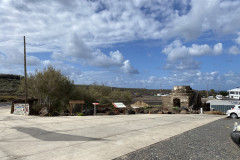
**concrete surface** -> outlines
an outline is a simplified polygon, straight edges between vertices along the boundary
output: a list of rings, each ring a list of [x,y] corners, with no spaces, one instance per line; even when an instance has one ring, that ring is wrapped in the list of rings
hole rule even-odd
[[[222,118],[227,116],[201,115],[184,115],[178,114],[174,115],[160,114],[128,115],[110,116],[62,117],[40,117],[32,116],[10,115],[10,105],[6,103],[2,103],[0,106],[0,160],[17,159],[22,159],[26,160],[39,159],[37,160],[54,159],[60,160],[71,159],[75,160],[84,159],[92,159],[97,160],[106,159],[112,159],[171,137],[208,123]]]

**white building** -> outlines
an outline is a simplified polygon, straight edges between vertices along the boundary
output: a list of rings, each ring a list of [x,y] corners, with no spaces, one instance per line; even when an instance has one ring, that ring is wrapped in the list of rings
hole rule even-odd
[[[229,98],[238,99],[240,99],[240,88],[237,87],[237,88],[230,90],[228,90],[229,96]]]
[[[209,104],[210,110],[220,111],[224,113],[228,112],[226,111],[232,108],[234,108],[235,105],[240,104],[240,101],[238,100],[208,100],[206,103],[208,106]]]

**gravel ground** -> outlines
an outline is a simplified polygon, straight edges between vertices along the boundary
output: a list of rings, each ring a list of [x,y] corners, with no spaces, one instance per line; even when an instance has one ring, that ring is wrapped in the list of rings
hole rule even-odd
[[[136,151],[115,159],[116,160],[156,160],[160,159],[167,160],[197,160],[195,159],[202,160],[235,160],[240,159],[240,149],[231,139],[230,135],[232,131],[234,122],[240,122],[240,119],[236,120],[231,119],[227,118],[224,118],[208,124],[194,129],[176,136],[172,137],[169,139],[156,143],[152,145]]]

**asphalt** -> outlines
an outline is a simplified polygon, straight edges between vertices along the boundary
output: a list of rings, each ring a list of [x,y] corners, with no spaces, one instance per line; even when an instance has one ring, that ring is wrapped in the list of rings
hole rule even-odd
[[[222,119],[218,120],[200,127],[194,129],[172,137],[168,139],[154,144],[138,150],[128,154],[115,159],[116,160],[176,160],[240,160],[240,148],[234,143],[230,137],[233,127],[234,122],[240,122],[239,118],[236,120],[224,118]]]
[[[2,103],[0,106],[0,160],[10,160],[14,159],[21,160],[29,160],[36,159],[40,160],[51,159],[63,160],[68,159],[74,160],[85,159],[92,159],[96,160],[107,159],[113,159],[131,153],[136,153],[133,151],[141,151],[142,148],[150,147],[159,142],[164,142],[170,140],[172,137],[177,136],[214,121],[225,118],[225,116],[203,115],[185,115],[177,114],[173,115],[165,114],[124,115],[116,116],[88,116],[82,117],[78,116],[60,117],[48,117],[28,116],[14,115],[10,114],[10,105],[6,103]],[[181,151],[181,147],[177,147],[176,151],[172,152],[173,155],[177,155],[178,150]],[[184,151],[187,153],[192,151],[188,148]],[[145,154],[138,159],[144,159]],[[206,133],[202,133],[202,136],[206,136]],[[166,154],[171,153],[166,150],[165,150]]]

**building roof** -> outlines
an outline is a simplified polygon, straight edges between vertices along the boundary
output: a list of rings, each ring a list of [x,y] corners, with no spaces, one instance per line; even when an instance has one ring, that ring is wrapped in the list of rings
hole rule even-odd
[[[234,91],[240,92],[240,88],[236,88],[234,89],[228,90],[228,92],[236,92]]]
[[[126,108],[126,106],[121,102],[114,102],[116,103],[111,103],[113,104],[115,108]]]
[[[235,105],[240,103],[240,101],[238,100],[209,100],[205,103],[210,103],[212,105]]]

